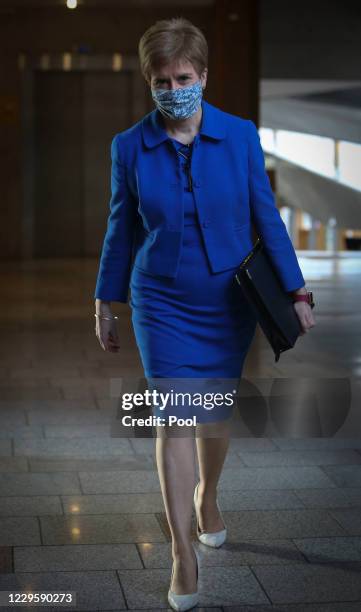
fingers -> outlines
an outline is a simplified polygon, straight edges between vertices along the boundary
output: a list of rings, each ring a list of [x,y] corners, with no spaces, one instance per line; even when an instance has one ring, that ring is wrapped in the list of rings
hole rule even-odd
[[[303,302],[296,302],[295,307],[302,329],[299,335],[303,335],[309,332],[310,329],[316,325],[311,309],[309,305]]]
[[[109,331],[108,333],[108,337],[101,337],[100,342],[102,346],[103,350],[105,350],[111,352],[118,352],[120,348],[119,342],[115,341],[113,337],[111,335]]]
[[[120,345],[119,340],[117,333],[110,330],[108,334],[108,343],[111,348],[115,350],[118,349],[120,349]]]
[[[312,320],[306,317],[301,321],[303,327],[304,333],[307,333],[311,328],[315,326],[315,322],[312,318]]]
[[[98,338],[101,346],[104,351],[106,351],[107,350],[105,345],[101,337]]]
[[[106,324],[97,324],[95,328],[96,335],[103,350],[109,352],[119,352],[120,347],[119,339],[116,330],[109,330],[108,325]]]
[[[118,352],[120,348],[120,346],[119,342],[114,339],[111,334],[111,332],[108,332],[108,337],[104,336],[104,335],[100,337],[100,342],[103,349],[103,350],[111,352]]]
[[[316,324],[311,312],[305,314],[305,326],[307,330],[307,331],[316,325]]]
[[[108,350],[111,352],[118,352],[120,348],[120,346],[119,342],[112,337],[111,332],[109,332],[108,339]]]
[[[302,321],[301,319],[301,323],[303,331],[302,334],[308,333],[308,332],[312,326],[310,326],[307,320],[303,319]]]

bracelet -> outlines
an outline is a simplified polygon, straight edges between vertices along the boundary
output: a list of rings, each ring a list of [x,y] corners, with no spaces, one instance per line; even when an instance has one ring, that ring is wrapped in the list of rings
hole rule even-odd
[[[116,316],[108,317],[102,316],[96,313],[93,315],[99,319],[110,320],[116,320],[120,317]]]
[[[294,295],[293,298],[293,302],[295,303],[300,301],[304,301],[310,305],[311,309],[313,309],[315,305],[313,299],[313,292],[309,291],[308,290],[306,294],[302,294]]]

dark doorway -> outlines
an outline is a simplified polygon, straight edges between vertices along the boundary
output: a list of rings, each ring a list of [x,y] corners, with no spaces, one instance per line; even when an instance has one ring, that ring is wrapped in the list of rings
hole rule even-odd
[[[131,84],[132,72],[125,71],[117,73],[98,71],[85,72],[77,71],[36,71],[34,83],[34,215],[33,256],[38,257],[61,257],[98,256],[104,234],[110,195],[110,146],[112,138],[116,133],[131,126],[132,120],[132,89]]]

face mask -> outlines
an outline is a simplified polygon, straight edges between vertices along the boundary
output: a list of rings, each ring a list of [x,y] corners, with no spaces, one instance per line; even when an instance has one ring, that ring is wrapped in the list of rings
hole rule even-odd
[[[167,90],[165,89],[151,89],[152,97],[157,107],[164,116],[173,119],[183,119],[188,118],[194,114],[200,106],[203,93],[203,89],[200,80],[195,83],[187,87]]]

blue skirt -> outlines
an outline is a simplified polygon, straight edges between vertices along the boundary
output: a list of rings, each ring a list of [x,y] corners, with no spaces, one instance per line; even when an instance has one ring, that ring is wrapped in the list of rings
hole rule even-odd
[[[192,192],[184,192],[184,230],[181,256],[176,278],[150,275],[133,266],[130,281],[131,297],[129,303],[132,310],[132,324],[145,375],[151,389],[157,388],[187,392],[192,387],[192,400],[186,405],[176,405],[170,395],[166,407],[153,406],[153,415],[163,417],[174,415],[180,418],[196,417],[197,424],[225,420],[232,415],[233,405],[218,398],[218,404],[210,408],[212,401],[201,403],[199,399],[199,392],[209,393],[233,391],[241,375],[244,361],[254,335],[257,322],[254,314],[234,278],[236,267],[216,274],[211,271],[205,248]]]

